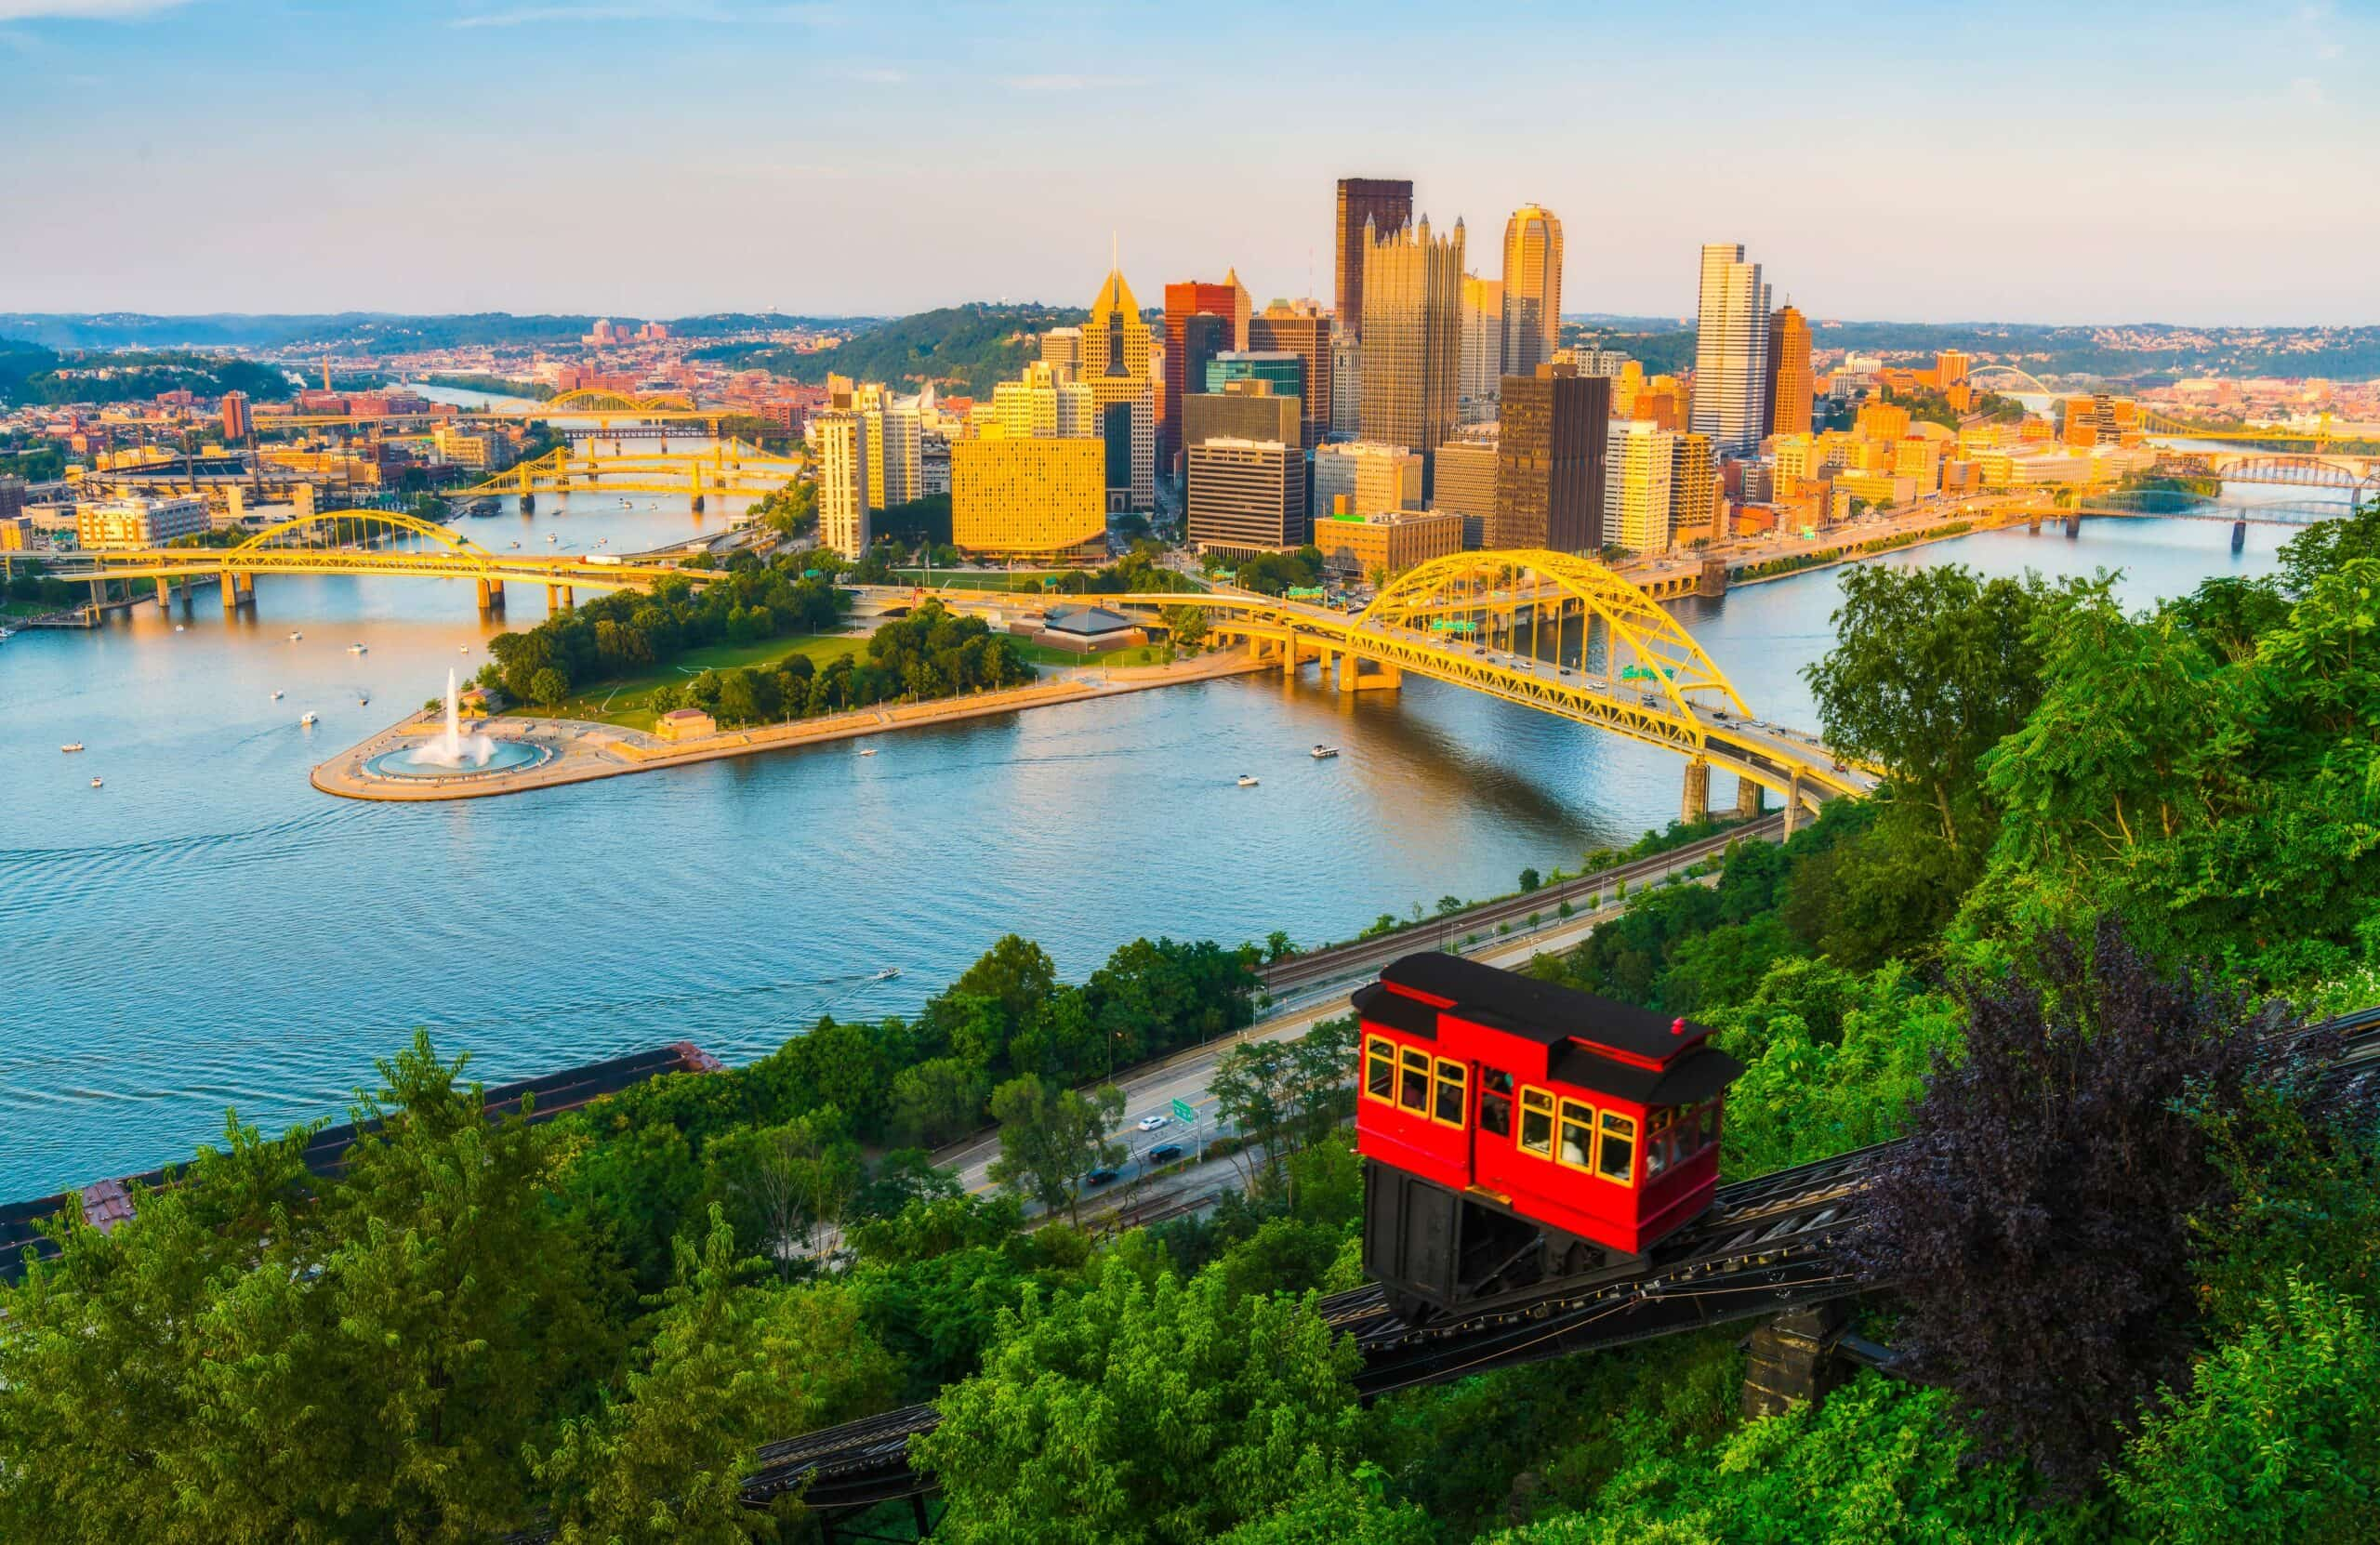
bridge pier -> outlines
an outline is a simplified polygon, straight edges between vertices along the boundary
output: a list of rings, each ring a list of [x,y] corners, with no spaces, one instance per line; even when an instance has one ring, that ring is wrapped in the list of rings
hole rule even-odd
[[[535,514],[536,507],[536,496],[534,493],[524,491],[519,495],[521,514]]]
[[[1337,687],[1342,693],[1395,689],[1401,685],[1401,669],[1393,664],[1370,662],[1352,654],[1341,653],[1337,664]],[[1364,668],[1368,664],[1376,667],[1368,674]]]
[[[157,601],[160,611],[169,611],[172,603],[172,582],[169,577],[161,576],[156,580]]]
[[[2028,518],[2027,524],[2029,534],[2036,535],[2041,534],[2043,527],[2043,517],[2038,513],[2034,513]]]
[[[478,608],[483,613],[503,611],[505,606],[505,594],[503,582],[481,578],[476,581]]]
[[[2234,522],[2230,538],[2230,551],[2236,554],[2243,551],[2247,530],[2247,522],[2243,520]]]
[[[1765,801],[1763,787],[1748,776],[1739,776],[1735,813],[1738,818],[1747,820],[1755,819],[1762,814]]]
[[[1689,761],[1686,767],[1680,819],[1689,825],[1707,819],[1710,812],[1711,766],[1708,761],[1698,758]]]
[[[1831,1301],[1779,1314],[1752,1332],[1741,1397],[1742,1415],[1748,1420],[1782,1413],[1797,1403],[1816,1406],[1829,1391],[1843,1382],[1844,1371],[1831,1351],[1848,1314],[1841,1301]]]
[[[2064,531],[2068,539],[2079,539],[2082,528],[2082,516],[2078,513],[2066,515],[2064,522]]]
[[[1797,767],[1790,772],[1784,808],[1784,835],[1790,838],[1797,829],[1802,813],[1802,777]]]

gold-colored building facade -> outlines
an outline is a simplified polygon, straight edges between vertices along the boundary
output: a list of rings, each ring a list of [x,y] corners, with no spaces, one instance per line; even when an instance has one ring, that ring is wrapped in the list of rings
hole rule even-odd
[[[1564,244],[1560,219],[1539,205],[1530,204],[1511,215],[1504,233],[1501,284],[1502,340],[1501,374],[1533,377],[1539,365],[1549,363],[1558,343]]]
[[[1005,437],[955,441],[951,445],[953,543],[972,553],[1051,559],[1094,559],[1104,554],[1106,525],[1104,442],[1095,438]]]
[[[1459,414],[1464,229],[1461,220],[1446,237],[1434,237],[1426,217],[1415,226],[1378,236],[1368,250],[1363,284],[1361,439],[1400,445],[1427,454],[1453,435]]]
[[[1120,270],[1113,268],[1104,283],[1080,334],[1080,380],[1091,389],[1104,435],[1109,436],[1111,450],[1105,477],[1110,497],[1132,509],[1149,509],[1155,505],[1156,397],[1151,369],[1152,334]]]

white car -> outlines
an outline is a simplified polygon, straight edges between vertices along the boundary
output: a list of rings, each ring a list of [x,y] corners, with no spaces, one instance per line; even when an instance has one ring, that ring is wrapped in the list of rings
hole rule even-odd
[[[1137,1124],[1137,1129],[1144,1132],[1155,1131],[1163,1128],[1170,1123],[1170,1116],[1160,1114],[1152,1114],[1142,1118]]]

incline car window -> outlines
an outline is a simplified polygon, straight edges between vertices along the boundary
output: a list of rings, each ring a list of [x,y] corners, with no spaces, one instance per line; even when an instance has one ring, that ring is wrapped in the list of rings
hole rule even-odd
[[[1593,1131],[1593,1113],[1591,1108],[1574,1102],[1565,1101],[1562,1106],[1561,1142],[1558,1155],[1560,1162],[1584,1169],[1588,1168]]]
[[[1636,1127],[1632,1118],[1606,1111],[1602,1116],[1602,1140],[1596,1172],[1604,1178],[1624,1184],[1632,1184]]]
[[[1503,1138],[1511,1135],[1514,1082],[1511,1073],[1491,1068],[1483,1070],[1479,1124],[1483,1130]]]
[[[1551,1158],[1554,1123],[1552,1095],[1539,1089],[1523,1089],[1522,1094],[1522,1112],[1519,1145],[1524,1151]]]
[[[1403,1051],[1403,1073],[1399,1101],[1400,1107],[1418,1113],[1425,1113],[1429,1103],[1430,1057],[1422,1051],[1408,1049]]]
[[[1393,1043],[1382,1037],[1374,1037],[1369,1040],[1367,1072],[1366,1092],[1371,1097],[1386,1102],[1393,1102],[1395,1095],[1395,1063]]]
[[[1466,1116],[1467,1071],[1463,1064],[1441,1058],[1436,1063],[1436,1102],[1433,1116],[1439,1122],[1459,1127],[1464,1124]]]

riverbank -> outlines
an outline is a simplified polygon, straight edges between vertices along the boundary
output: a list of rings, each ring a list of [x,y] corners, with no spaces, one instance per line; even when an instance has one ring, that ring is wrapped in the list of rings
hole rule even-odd
[[[513,772],[459,773],[446,779],[396,779],[369,772],[369,761],[386,752],[427,740],[444,727],[438,712],[418,711],[312,769],[310,780],[318,790],[342,798],[378,802],[425,802],[494,797],[781,749],[840,741],[1261,671],[1273,667],[1237,650],[1160,666],[1123,669],[1078,669],[1023,687],[913,704],[893,705],[679,741],[666,741],[641,730],[585,720],[502,715],[476,727],[496,739],[531,744],[548,753],[540,762]]]
[[[1733,589],[1798,576],[1896,552],[1950,541],[2022,522],[2053,518],[2062,513],[2044,505],[2019,499],[1992,508],[1960,508],[1917,523],[1902,525],[1850,541],[1818,542],[1805,548],[1782,547],[1776,551],[1728,559],[1728,588]],[[1664,579],[1677,579],[1696,572],[1701,560],[1726,557],[1723,551],[1696,554],[1696,565],[1620,562],[1613,571],[1632,582],[1651,589]],[[1995,502],[2013,495],[1993,495]]]

